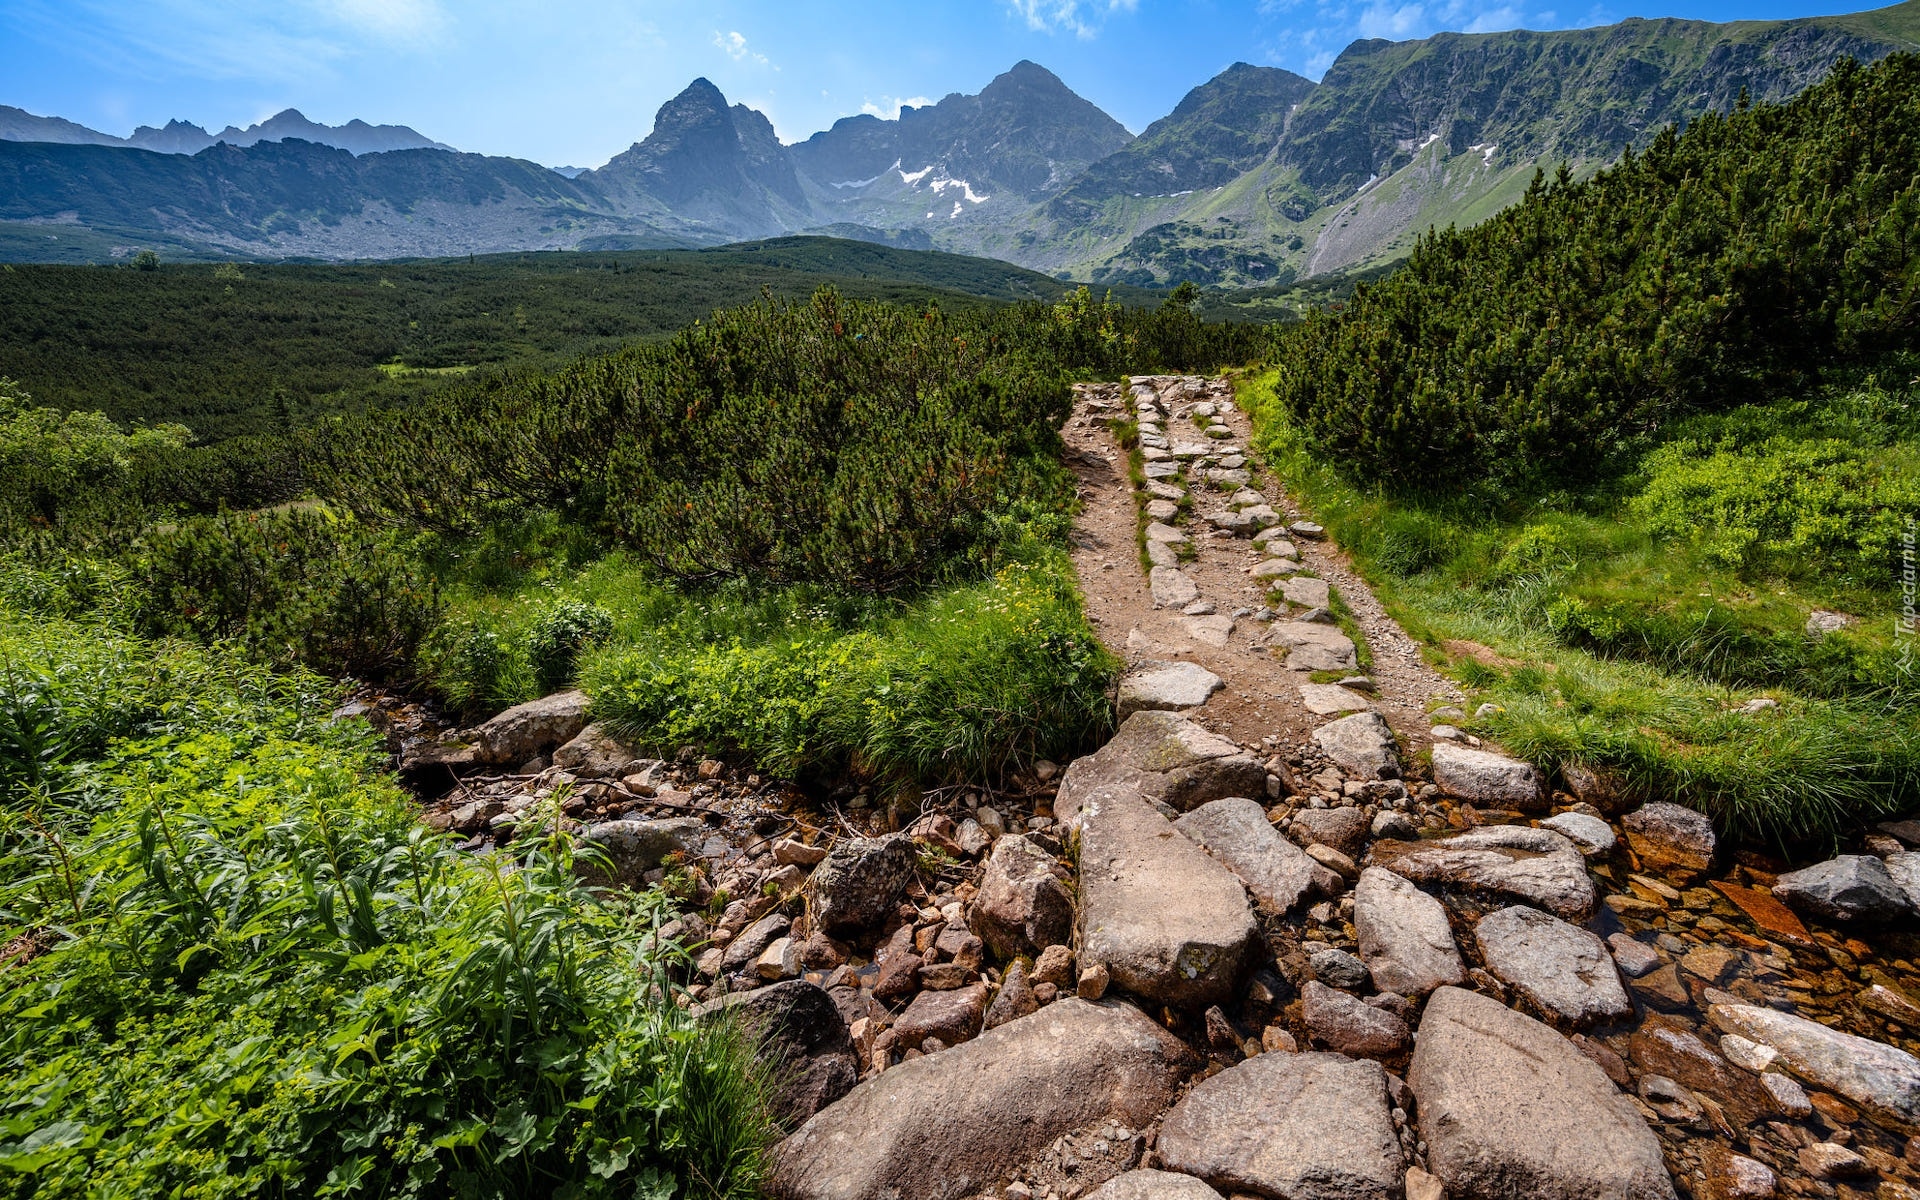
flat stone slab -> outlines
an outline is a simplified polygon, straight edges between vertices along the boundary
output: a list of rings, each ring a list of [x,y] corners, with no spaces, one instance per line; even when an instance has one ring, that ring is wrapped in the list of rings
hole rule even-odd
[[[1145,536],[1148,542],[1156,542],[1172,545],[1185,544],[1189,539],[1185,531],[1156,519],[1148,524],[1145,530]]]
[[[1413,843],[1385,841],[1375,843],[1368,856],[1368,865],[1383,866],[1416,882],[1459,886],[1490,895],[1510,898],[1546,910],[1568,920],[1582,920],[1592,911],[1596,893],[1580,852],[1565,838],[1550,830],[1513,826],[1486,826],[1447,838]]]
[[[1541,1011],[1570,1024],[1583,1025],[1627,1015],[1633,1009],[1606,946],[1595,934],[1533,908],[1512,906],[1484,916],[1475,926],[1475,935],[1488,971],[1527,998]]]
[[[1909,1132],[1920,1126],[1920,1059],[1888,1044],[1842,1032],[1802,1017],[1754,1005],[1712,1005],[1708,1015],[1713,1025],[1724,1033],[1737,1035],[1777,1052],[1777,1063],[1809,1084],[1839,1094]]]
[[[1054,802],[1054,817],[1070,830],[1077,827],[1079,810],[1088,802],[1110,791],[1129,790],[1185,811],[1217,798],[1264,795],[1267,773],[1265,765],[1230,740],[1211,733],[1188,719],[1165,711],[1141,711],[1126,718],[1113,738],[1096,753],[1074,760],[1063,777]]]
[[[1287,579],[1279,586],[1288,603],[1307,608],[1327,608],[1331,599],[1329,584],[1324,580],[1307,576],[1297,576]]]
[[[775,1149],[770,1192],[783,1200],[861,1200],[882,1195],[907,1200],[957,1200],[996,1185],[1007,1172],[1041,1154],[1058,1137],[1103,1119],[1136,1128],[1147,1125],[1171,1103],[1180,1082],[1195,1064],[1188,1049],[1133,1007],[1066,998],[935,1055],[911,1060],[857,1085],[846,1097],[815,1115]]]
[[[1253,567],[1250,572],[1251,577],[1257,580],[1288,577],[1304,569],[1300,564],[1285,558],[1276,557],[1264,560]]]
[[[1181,608],[1199,598],[1199,589],[1192,579],[1177,568],[1155,566],[1150,572],[1149,581],[1153,601],[1156,607]]]
[[[1079,813],[1080,962],[1105,964],[1115,985],[1154,1002],[1198,1010],[1228,998],[1258,929],[1241,883],[1230,871],[1181,834],[1134,789],[1113,789],[1092,800]]]
[[[1220,1200],[1219,1194],[1200,1180],[1189,1175],[1151,1169],[1142,1168],[1126,1172],[1113,1178],[1088,1195],[1087,1200]]]
[[[1448,986],[1433,993],[1423,1016],[1407,1080],[1417,1099],[1420,1136],[1427,1142],[1429,1167],[1451,1196],[1551,1200],[1674,1200],[1675,1192],[1664,1165],[1661,1145],[1631,1101],[1617,1090],[1601,1069],[1558,1032],[1483,995]]]
[[[1235,625],[1234,618],[1226,615],[1205,615],[1186,619],[1182,623],[1188,635],[1197,642],[1218,649],[1224,649],[1228,644]]]
[[[1319,715],[1335,715],[1344,713],[1370,710],[1374,707],[1371,701],[1359,693],[1336,684],[1309,684],[1300,685],[1302,704],[1312,713]]]
[[[1244,798],[1224,798],[1204,804],[1176,820],[1173,826],[1232,872],[1252,894],[1261,912],[1282,917],[1316,896],[1337,894],[1341,887],[1338,877],[1276,831],[1257,802]]]
[[[1165,1117],[1156,1146],[1164,1166],[1205,1180],[1223,1192],[1316,1200],[1383,1200],[1400,1195],[1402,1155],[1388,1106],[1384,1071],[1378,1063],[1325,1053],[1270,1053],[1249,1059],[1200,1083]]]
[[[1197,663],[1185,662],[1149,662],[1127,673],[1121,680],[1118,691],[1118,711],[1122,721],[1136,712],[1149,710],[1166,711],[1193,708],[1205,704],[1210,695],[1226,686],[1222,679]]]
[[[1307,671],[1357,671],[1356,644],[1335,626],[1313,622],[1289,621],[1274,623],[1269,630],[1269,642],[1287,651],[1286,665],[1289,669]]]
[[[1369,711],[1354,714],[1321,726],[1313,732],[1314,740],[1324,754],[1349,774],[1368,779],[1390,779],[1399,777],[1401,768],[1391,728],[1377,712]]]
[[[1434,780],[1444,793],[1476,804],[1515,808],[1527,811],[1541,807],[1547,800],[1544,778],[1531,764],[1489,751],[1473,749],[1447,742],[1436,742],[1432,751]]]
[[[1170,461],[1165,462],[1148,462],[1143,469],[1144,476],[1150,480],[1176,478],[1180,471],[1179,465]]]
[[[1172,521],[1179,516],[1179,506],[1175,501],[1164,499],[1155,499],[1148,502],[1146,506],[1147,515],[1156,523]]]
[[[1145,546],[1150,569],[1162,567],[1177,568],[1180,560],[1174,546],[1161,542],[1148,541]]]
[[[1465,967],[1453,938],[1445,907],[1405,878],[1378,867],[1363,869],[1354,892],[1354,921],[1359,953],[1380,989],[1416,999],[1441,986],[1460,984],[1466,977]]]
[[[1617,843],[1616,835],[1606,821],[1582,812],[1566,812],[1541,821],[1540,825],[1567,837],[1584,854],[1591,857],[1603,857],[1611,853]]]

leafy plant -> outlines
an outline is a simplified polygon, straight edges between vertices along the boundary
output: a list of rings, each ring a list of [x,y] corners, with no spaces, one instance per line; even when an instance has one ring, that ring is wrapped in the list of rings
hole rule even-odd
[[[611,614],[599,606],[572,600],[559,600],[544,610],[535,622],[529,634],[529,661],[541,689],[549,691],[563,687],[571,678],[577,658],[583,650],[605,641],[613,633],[613,619]]]

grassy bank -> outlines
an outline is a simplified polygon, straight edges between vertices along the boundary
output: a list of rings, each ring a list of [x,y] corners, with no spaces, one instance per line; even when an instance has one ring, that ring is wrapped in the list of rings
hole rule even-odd
[[[1467,726],[1552,770],[1565,763],[1610,770],[1634,793],[1698,805],[1731,830],[1771,839],[1819,836],[1910,807],[1920,796],[1920,722],[1914,669],[1895,639],[1897,549],[1886,542],[1915,509],[1900,475],[1913,452],[1915,384],[1865,380],[1831,385],[1812,396],[1694,420],[1628,462],[1606,485],[1513,505],[1465,497],[1425,498],[1365,489],[1313,451],[1274,397],[1272,372],[1239,380],[1240,401],[1256,416],[1258,449],[1288,488],[1342,545],[1400,622],[1486,711]],[[1770,460],[1853,463],[1854,475],[1808,470],[1768,476]],[[1847,628],[1821,636],[1805,629],[1815,610],[1849,614]]]

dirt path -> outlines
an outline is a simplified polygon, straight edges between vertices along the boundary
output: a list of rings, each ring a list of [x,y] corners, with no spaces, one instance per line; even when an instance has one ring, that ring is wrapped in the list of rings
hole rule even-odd
[[[1107,646],[1135,669],[1154,662],[1196,662],[1227,684],[1188,716],[1246,746],[1274,749],[1301,744],[1315,728],[1341,714],[1329,705],[1369,705],[1384,714],[1407,748],[1417,753],[1431,744],[1427,711],[1439,701],[1458,701],[1459,692],[1423,661],[1414,642],[1396,624],[1334,545],[1302,536],[1269,534],[1255,542],[1257,526],[1297,522],[1300,513],[1246,454],[1251,428],[1223,379],[1138,376],[1128,384],[1079,385],[1073,414],[1063,432],[1085,507],[1075,527],[1074,557],[1091,621]],[[1198,590],[1196,602],[1158,604],[1135,541],[1141,504],[1186,495],[1178,515],[1160,508],[1166,533],[1184,534],[1192,553],[1176,563],[1171,550],[1160,557]],[[1372,659],[1369,670],[1343,669],[1312,651],[1292,651],[1288,644],[1340,642],[1328,613],[1315,611],[1313,578],[1325,581],[1343,600]],[[1111,429],[1112,420],[1143,417],[1142,446],[1154,493],[1136,493],[1128,478],[1128,458]],[[1367,680],[1338,694],[1311,684],[1316,675],[1331,682],[1335,673],[1315,667],[1334,667],[1341,677]],[[1185,587],[1163,572],[1163,601]],[[1301,580],[1289,589],[1299,602],[1289,604],[1278,590],[1289,579]],[[1301,686],[1308,685],[1323,712],[1310,711]],[[1238,510],[1251,514],[1246,522],[1227,515]]]

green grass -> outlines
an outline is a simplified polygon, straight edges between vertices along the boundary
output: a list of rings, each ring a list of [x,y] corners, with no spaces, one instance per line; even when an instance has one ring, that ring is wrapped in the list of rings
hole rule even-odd
[[[1907,454],[1912,387],[1869,380],[1838,383],[1809,398],[1695,421],[1671,431],[1663,449],[1641,452],[1604,486],[1515,505],[1468,498],[1431,501],[1366,492],[1312,452],[1279,411],[1268,374],[1242,378],[1238,393],[1257,423],[1256,448],[1288,488],[1343,547],[1395,617],[1474,698],[1500,708],[1471,727],[1551,771],[1566,763],[1608,769],[1640,796],[1695,804],[1732,832],[1772,839],[1824,838],[1920,799],[1920,713],[1912,670],[1894,636],[1895,578],[1875,550],[1837,553],[1860,545],[1861,523],[1826,520],[1829,511],[1854,512],[1863,489],[1812,486],[1754,494],[1752,458],[1781,452],[1782,430],[1798,430],[1796,443],[1842,440],[1850,456],[1869,462],[1898,462]],[[1716,446],[1720,470],[1691,496],[1705,507],[1684,530],[1647,519],[1675,445]],[[1724,524],[1756,506],[1775,515],[1748,544],[1826,534],[1825,551],[1728,555]],[[1802,631],[1813,609],[1847,612],[1859,620],[1840,634],[1817,638]],[[1778,701],[1778,709],[1752,714],[1737,711],[1757,696]]]

